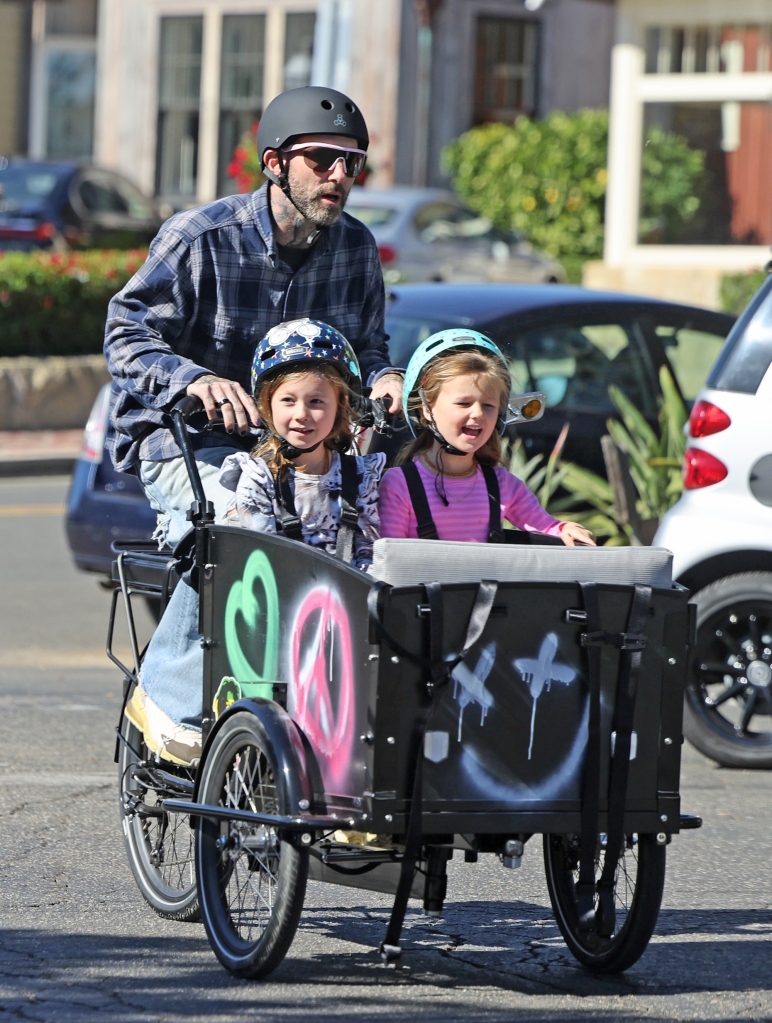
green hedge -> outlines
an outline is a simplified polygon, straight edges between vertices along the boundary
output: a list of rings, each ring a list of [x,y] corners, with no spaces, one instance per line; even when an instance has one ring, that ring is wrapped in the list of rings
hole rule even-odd
[[[721,300],[723,309],[728,312],[740,315],[768,276],[765,270],[753,273],[736,275],[728,275],[723,278],[721,288]]]
[[[0,356],[93,354],[102,351],[107,303],[126,283],[143,263],[147,254],[146,250],[118,251],[97,251],[75,253],[11,252],[0,254]]]
[[[514,125],[490,124],[474,128],[450,144],[443,153],[444,166],[452,177],[455,189],[475,210],[491,219],[500,228],[521,233],[540,249],[566,261],[570,276],[579,276],[572,264],[602,256],[607,179],[608,111],[584,110],[571,114],[554,112],[541,122],[520,116]],[[643,155],[641,234],[648,241],[675,241],[700,208],[699,189],[704,167],[704,153],[690,148],[685,139],[655,127],[648,130]]]

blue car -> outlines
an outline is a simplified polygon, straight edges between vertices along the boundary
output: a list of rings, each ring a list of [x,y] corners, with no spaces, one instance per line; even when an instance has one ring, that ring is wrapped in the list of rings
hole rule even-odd
[[[113,171],[66,161],[39,161],[0,157],[0,250],[28,251],[37,249],[55,251],[90,248],[127,249],[147,246],[155,236],[163,220],[153,203],[125,178]]]
[[[549,454],[566,422],[570,427],[563,457],[605,475],[599,440],[614,409],[608,394],[609,385],[617,384],[654,426],[660,397],[659,367],[669,365],[685,402],[692,403],[736,318],[704,309],[621,294],[596,292],[563,285],[420,284],[393,286],[388,295],[386,324],[393,364],[404,366],[419,343],[438,329],[455,326],[479,329],[495,339],[507,357],[518,391],[543,391],[548,397],[544,418],[523,430],[522,439],[530,454]],[[111,541],[121,539],[149,539],[156,519],[135,476],[116,473],[103,449],[109,391],[105,388],[98,398],[85,432],[84,451],[76,467],[67,507],[67,532],[77,566],[90,571],[109,572]],[[391,441],[376,436],[375,442],[391,454],[405,436],[398,433]]]

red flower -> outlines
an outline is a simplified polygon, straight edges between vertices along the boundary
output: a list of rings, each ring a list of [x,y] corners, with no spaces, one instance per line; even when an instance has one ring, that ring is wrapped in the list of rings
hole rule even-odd
[[[43,297],[43,304],[44,308],[50,308],[54,305],[54,300],[52,296],[48,295]]]

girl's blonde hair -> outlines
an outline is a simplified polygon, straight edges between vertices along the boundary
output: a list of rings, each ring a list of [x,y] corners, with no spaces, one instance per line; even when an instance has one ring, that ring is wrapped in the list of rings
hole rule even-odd
[[[511,390],[511,378],[504,364],[495,355],[479,350],[456,350],[440,356],[428,363],[419,378],[416,391],[408,400],[409,413],[418,420],[422,428],[418,436],[403,447],[396,459],[397,466],[403,464],[431,447],[434,439],[424,408],[424,403],[417,391],[421,387],[429,410],[433,407],[444,384],[460,376],[473,375],[478,386],[492,385],[499,393],[499,415],[505,415]],[[495,428],[489,439],[475,454],[475,459],[482,464],[495,465],[502,464],[501,438]]]
[[[322,363],[312,366],[294,364],[281,369],[260,387],[257,399],[257,407],[261,421],[273,431],[253,449],[252,456],[263,458],[275,478],[287,467],[292,464],[279,450],[283,442],[274,432],[274,423],[271,411],[271,401],[278,388],[291,375],[314,375],[323,377],[331,383],[337,397],[337,413],[331,432],[323,441],[325,447],[342,453],[347,451],[353,443],[350,390],[340,374],[333,366]]]

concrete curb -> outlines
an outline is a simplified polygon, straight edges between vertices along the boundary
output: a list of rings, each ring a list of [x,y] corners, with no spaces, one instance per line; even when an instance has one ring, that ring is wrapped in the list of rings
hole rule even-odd
[[[61,455],[57,454],[26,458],[0,459],[0,478],[59,475],[71,475],[77,459],[75,455]]]

